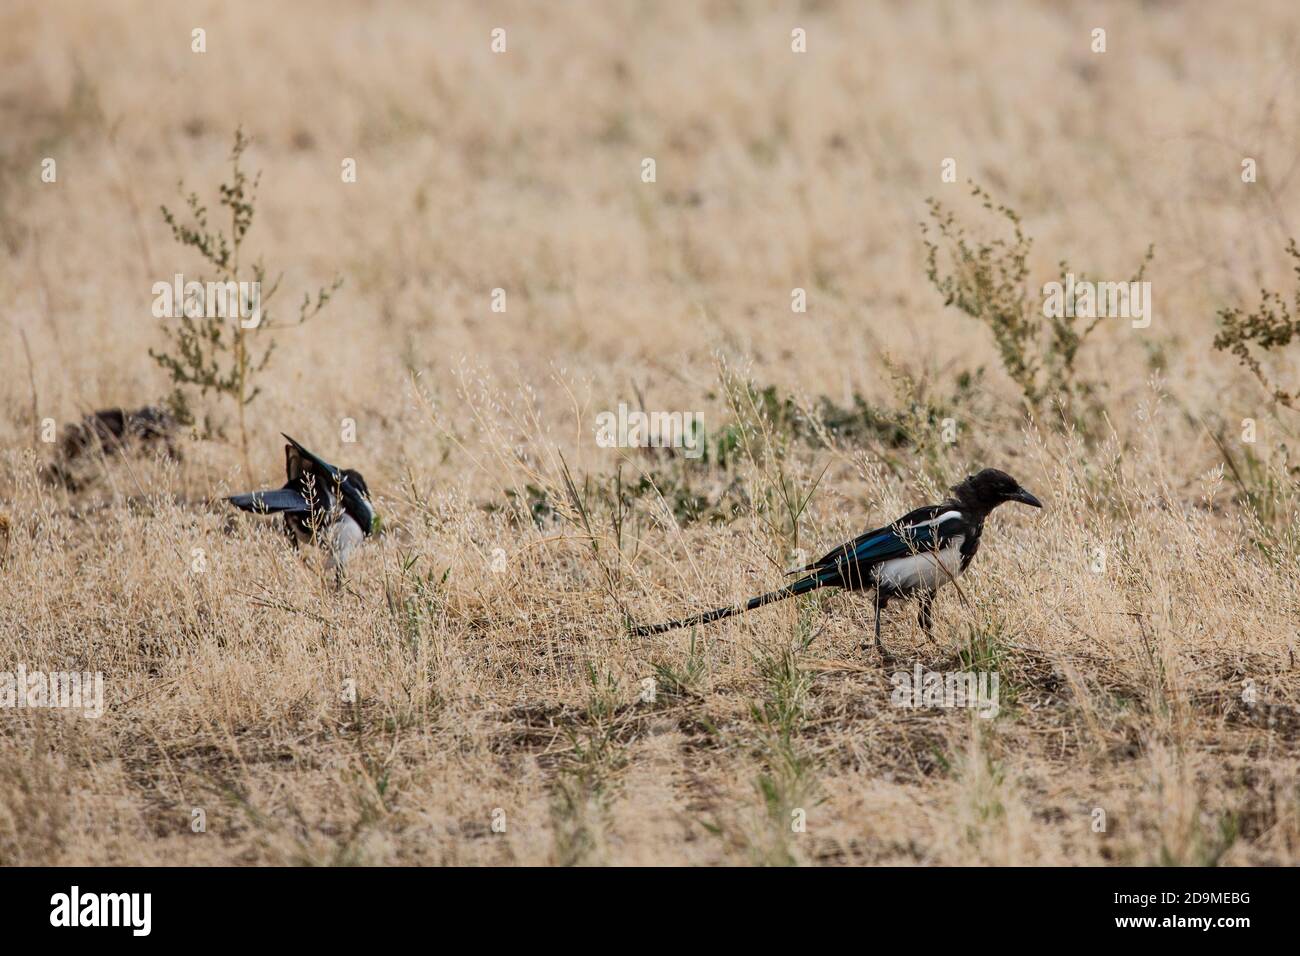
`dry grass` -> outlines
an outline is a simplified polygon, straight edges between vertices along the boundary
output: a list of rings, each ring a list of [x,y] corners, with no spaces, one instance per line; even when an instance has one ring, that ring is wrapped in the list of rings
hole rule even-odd
[[[0,242],[0,665],[104,671],[109,709],[99,721],[57,712],[0,711],[0,863],[573,863],[1270,864],[1300,862],[1296,481],[1280,458],[1297,420],[1274,415],[1255,380],[1210,346],[1216,309],[1286,280],[1285,237],[1296,234],[1300,16],[1283,0],[1243,11],[1212,3],[1099,4],[1091,15],[1038,3],[798,4],[8,3],[0,17]],[[209,407],[227,434],[184,442],[184,461],[114,460],[77,496],[40,482],[40,421],[159,399],[170,386],[146,354],[160,343],[150,285],[198,267],[170,238],[156,208],[176,203],[175,182],[214,191],[238,121],[256,138],[248,162],[264,172],[252,245],[301,289],[345,278],[338,300],[310,326],[284,332],[265,392],[251,408],[253,475],[241,474],[229,408]],[[1105,425],[1085,438],[1053,421],[1026,422],[985,329],[943,304],[928,282],[918,228],[928,195],[957,203],[963,188],[938,181],[946,157],[1024,215],[1038,284],[1066,257],[1095,276],[1124,280],[1152,242],[1153,327],[1105,322],[1080,358],[1081,372],[1101,384]],[[996,668],[1004,702],[998,718],[890,706],[890,671],[868,650],[869,602],[825,593],[698,630],[631,641],[621,615],[651,621],[767,590],[796,547],[816,551],[902,512],[981,464],[1010,470],[1049,507],[995,513],[973,571],[938,600],[935,642],[926,642],[907,607],[890,612],[886,640],[904,669]],[[281,429],[367,477],[385,523],[338,590],[262,521],[229,513],[220,495],[279,482]],[[897,407],[886,359],[942,396],[957,370],[986,367],[955,445],[823,442],[732,400],[736,377],[775,387],[809,409],[822,397]],[[756,441],[726,465],[595,445],[594,415],[643,396],[648,408],[701,410],[713,438],[730,422]],[[616,506],[618,470],[626,487],[651,471],[655,484]],[[782,493],[816,488],[794,523]],[[677,493],[705,498],[703,519],[674,504]],[[809,54],[790,53],[791,27],[809,30]],[[1260,183],[1240,183],[1242,156],[1259,160]],[[508,54],[488,52],[493,26],[508,28]],[[1258,420],[1257,446],[1235,441],[1245,417]],[[1106,26],[1110,52],[1091,54],[1088,32]],[[808,314],[789,311],[794,286],[809,290]],[[640,183],[641,157],[657,158],[658,182]],[[58,159],[58,183],[39,182],[44,156]],[[342,158],[357,158],[359,182],[340,183]],[[208,53],[189,52],[193,27],[207,29]],[[489,311],[494,287],[508,290],[508,313]],[[357,443],[340,443],[341,419],[356,419]]]

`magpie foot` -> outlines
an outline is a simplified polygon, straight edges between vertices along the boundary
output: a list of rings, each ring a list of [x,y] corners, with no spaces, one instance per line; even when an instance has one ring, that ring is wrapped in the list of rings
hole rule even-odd
[[[859,650],[865,654],[869,654],[874,651],[880,658],[883,663],[888,663],[894,659],[894,656],[878,638],[874,642],[864,639],[858,646]]]

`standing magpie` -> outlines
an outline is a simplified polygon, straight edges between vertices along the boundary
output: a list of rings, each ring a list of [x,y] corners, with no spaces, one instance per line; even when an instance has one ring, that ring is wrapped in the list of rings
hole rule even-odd
[[[328,552],[327,567],[339,573],[351,555],[373,528],[374,512],[369,499],[369,490],[362,475],[354,469],[339,469],[310,452],[289,436],[284,435],[288,442],[285,447],[287,483],[280,489],[236,495],[226,499],[243,510],[258,513],[282,513],[287,534],[296,546],[320,541]]]
[[[720,608],[679,620],[632,628],[633,636],[645,636],[717,620],[825,587],[875,592],[875,644],[884,653],[880,637],[880,614],[891,599],[918,595],[920,600],[919,622],[928,636],[932,626],[932,604],[935,591],[964,572],[978,550],[985,517],[1002,502],[1017,501],[1041,509],[1041,502],[1004,471],[987,468],[951,487],[952,496],[939,504],[920,507],[887,526],[871,530],[826,554],[818,561],[790,573],[807,575],[787,586],[753,598],[744,604]]]

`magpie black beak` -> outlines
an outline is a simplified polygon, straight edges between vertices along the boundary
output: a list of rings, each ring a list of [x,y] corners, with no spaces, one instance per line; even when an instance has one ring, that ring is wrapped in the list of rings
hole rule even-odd
[[[1031,493],[1023,488],[1019,488],[1018,491],[1011,495],[1009,500],[1017,501],[1036,508],[1043,508],[1042,503]]]

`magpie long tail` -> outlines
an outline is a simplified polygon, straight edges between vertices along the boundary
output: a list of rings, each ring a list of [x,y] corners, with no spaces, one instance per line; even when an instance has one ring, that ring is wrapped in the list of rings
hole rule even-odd
[[[837,581],[811,576],[784,587],[755,597],[743,604],[719,608],[685,618],[653,625],[642,625],[631,628],[630,632],[632,636],[641,637],[664,633],[675,629],[709,623],[808,592],[837,583]]]

